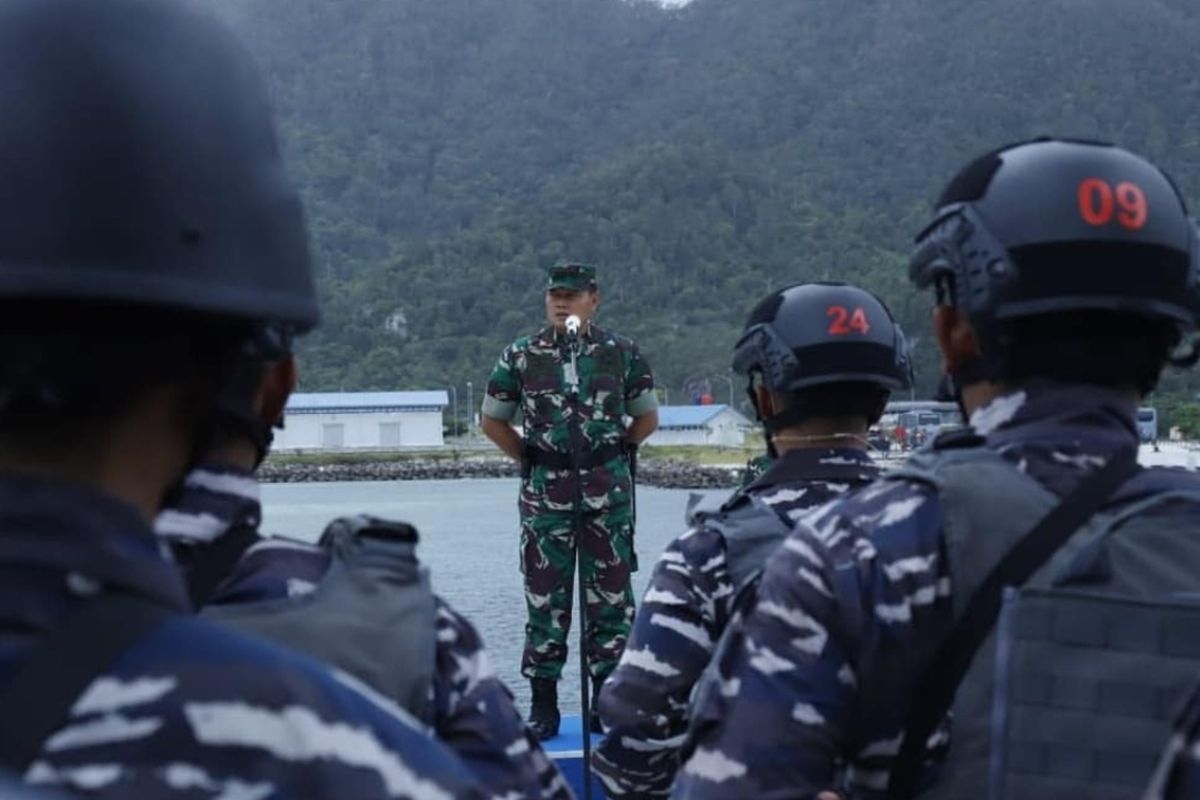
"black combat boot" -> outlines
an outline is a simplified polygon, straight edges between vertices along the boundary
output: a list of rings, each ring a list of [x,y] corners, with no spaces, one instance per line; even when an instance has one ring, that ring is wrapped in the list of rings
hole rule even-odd
[[[528,722],[530,728],[539,741],[545,741],[558,735],[560,724],[560,715],[557,703],[557,683],[554,679],[536,678],[530,680],[532,696],[530,712]]]
[[[590,732],[600,734],[604,732],[601,722],[598,707],[600,694],[604,679],[599,679],[593,678],[590,711]]]

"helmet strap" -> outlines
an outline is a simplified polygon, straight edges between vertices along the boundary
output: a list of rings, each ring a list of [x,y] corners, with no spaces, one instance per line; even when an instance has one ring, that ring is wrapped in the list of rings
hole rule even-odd
[[[746,391],[751,406],[755,414],[755,418],[763,427],[765,444],[768,457],[772,460],[778,459],[779,454],[772,438],[772,431],[764,417],[758,401],[756,374],[761,380],[761,372],[751,372]]]

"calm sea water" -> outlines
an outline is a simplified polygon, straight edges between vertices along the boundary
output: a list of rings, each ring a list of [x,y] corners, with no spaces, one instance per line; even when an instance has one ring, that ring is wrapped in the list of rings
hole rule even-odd
[[[420,557],[431,569],[435,590],[475,624],[485,639],[497,672],[513,690],[523,711],[528,701],[528,685],[519,672],[525,613],[518,557],[517,479],[393,482],[362,482],[264,485],[264,531],[315,541],[327,522],[336,516],[363,513],[407,521],[420,529]],[[684,530],[683,516],[690,491],[643,488],[638,489],[638,525],[636,545],[642,569],[634,576],[635,597],[640,598],[652,567],[665,545]],[[573,626],[570,638],[571,651],[560,692],[560,703],[565,713],[577,708],[579,693],[577,642],[578,630]],[[729,494],[726,490],[706,493],[708,502]]]

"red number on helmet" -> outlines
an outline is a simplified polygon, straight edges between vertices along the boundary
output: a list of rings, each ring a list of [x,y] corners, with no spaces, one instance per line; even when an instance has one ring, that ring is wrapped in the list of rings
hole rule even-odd
[[[849,314],[846,308],[842,306],[831,306],[827,308],[827,316],[833,319],[828,329],[829,334],[837,336],[846,335],[850,333],[850,328],[847,324]]]
[[[845,306],[831,306],[827,308],[827,315],[832,320],[828,330],[829,334],[837,336],[848,335],[855,332],[865,335],[869,333],[871,327],[866,314],[862,307],[855,308],[852,314]]]
[[[1095,227],[1106,225],[1112,220],[1114,211],[1114,199],[1112,190],[1108,183],[1098,178],[1087,178],[1078,185],[1078,201],[1080,214],[1085,222]]]
[[[1139,186],[1131,182],[1122,182],[1116,186],[1115,195],[1118,208],[1117,219],[1122,226],[1130,230],[1140,230],[1145,224],[1148,217],[1148,206],[1145,194]]]

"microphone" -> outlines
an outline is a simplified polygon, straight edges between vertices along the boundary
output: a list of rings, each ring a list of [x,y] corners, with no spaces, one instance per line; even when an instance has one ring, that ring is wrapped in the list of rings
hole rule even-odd
[[[565,319],[565,327],[567,336],[573,338],[578,335],[581,324],[580,318],[576,315],[572,314]]]

